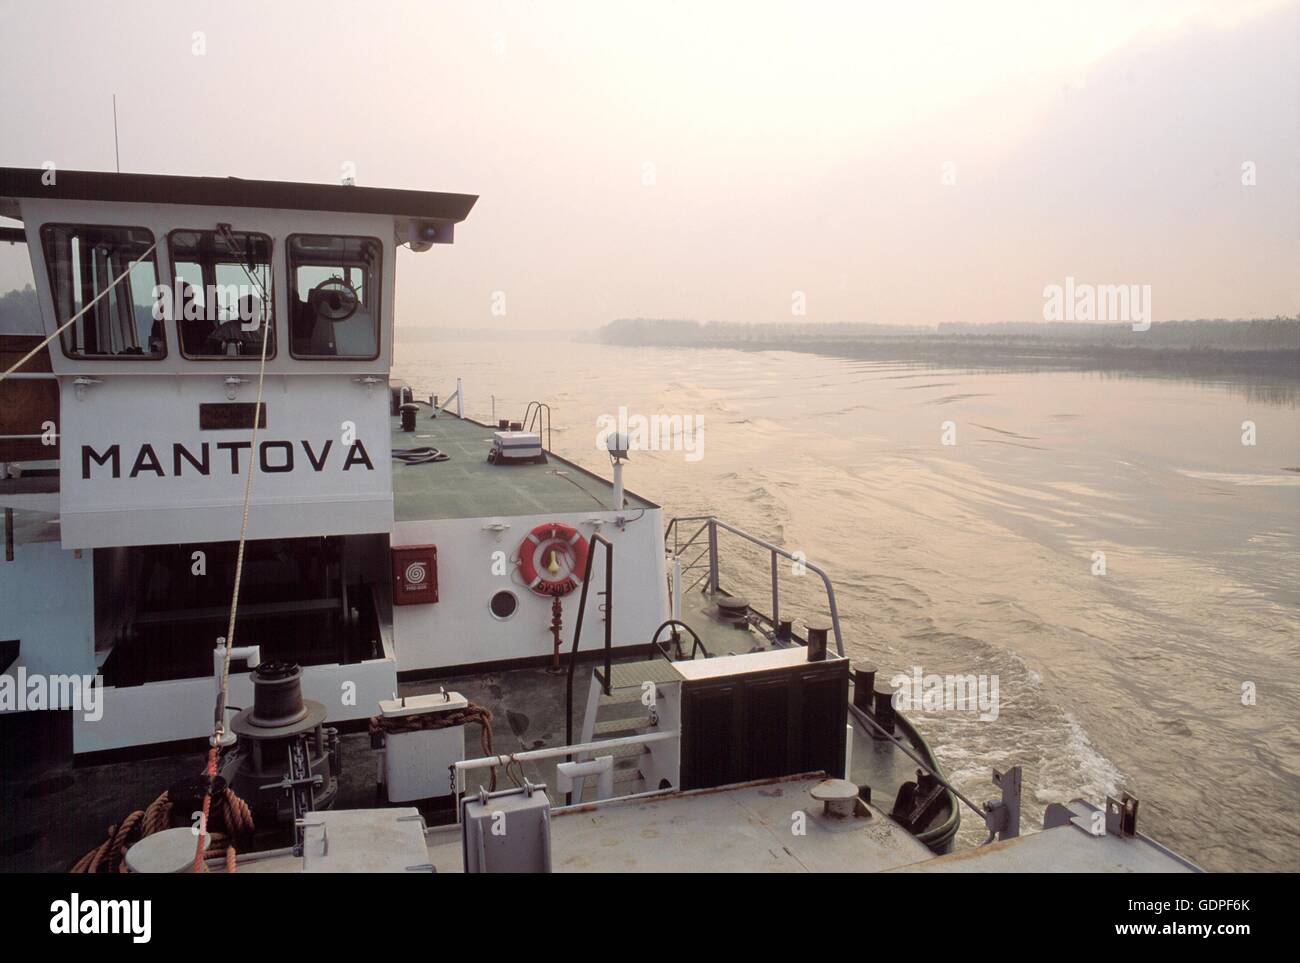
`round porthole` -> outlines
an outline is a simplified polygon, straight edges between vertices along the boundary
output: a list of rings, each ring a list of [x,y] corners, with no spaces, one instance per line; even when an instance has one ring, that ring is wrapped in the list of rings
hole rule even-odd
[[[518,605],[518,598],[514,592],[507,590],[502,590],[493,595],[490,602],[490,610],[493,616],[501,621],[511,618],[516,612]]]

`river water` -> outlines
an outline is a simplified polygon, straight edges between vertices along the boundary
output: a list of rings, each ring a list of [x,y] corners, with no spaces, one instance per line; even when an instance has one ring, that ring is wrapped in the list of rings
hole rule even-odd
[[[533,398],[552,405],[555,452],[608,475],[608,458],[595,447],[600,416],[679,415],[703,426],[702,439],[677,434],[677,450],[634,452],[626,470],[627,487],[665,506],[665,517],[713,513],[826,567],[834,579],[848,654],[878,663],[882,678],[913,672],[997,677],[997,715],[951,708],[911,713],[957,786],[974,799],[993,798],[992,767],[1024,766],[1025,828],[1037,828],[1045,804],[1081,796],[1096,802],[1123,787],[1141,798],[1139,828],[1213,870],[1300,870],[1300,380],[1192,380],[1088,372],[968,371],[780,352],[619,347],[576,343],[460,343],[398,344],[395,372],[424,394],[448,395],[462,377],[470,416],[507,417],[517,420]],[[759,600],[766,593],[767,556],[724,539],[724,586]],[[783,615],[804,617],[826,612],[818,579],[788,571],[782,575]],[[982,827],[964,813],[963,843],[982,839]]]

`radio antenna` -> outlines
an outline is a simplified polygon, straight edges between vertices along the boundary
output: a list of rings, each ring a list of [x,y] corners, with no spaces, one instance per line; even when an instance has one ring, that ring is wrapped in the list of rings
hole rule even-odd
[[[120,174],[120,156],[118,138],[117,113],[116,110],[116,96],[114,92],[112,99],[113,105],[113,121],[116,171]]]

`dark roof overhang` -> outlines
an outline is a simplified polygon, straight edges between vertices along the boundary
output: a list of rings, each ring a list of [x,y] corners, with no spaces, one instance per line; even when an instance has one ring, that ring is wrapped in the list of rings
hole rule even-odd
[[[456,223],[465,220],[477,199],[477,195],[338,185],[206,177],[60,170],[53,171],[53,184],[44,183],[51,172],[42,169],[0,168],[0,198],[53,198],[75,200],[299,210],[373,214]]]

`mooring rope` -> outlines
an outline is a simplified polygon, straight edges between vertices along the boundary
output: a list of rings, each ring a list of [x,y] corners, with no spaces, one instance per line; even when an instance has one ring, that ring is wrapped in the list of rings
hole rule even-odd
[[[156,240],[100,293],[67,321],[60,326],[26,355],[0,375],[0,383],[20,368],[28,361],[44,349],[56,338],[79,319],[129,275],[130,271],[139,263],[152,254],[158,244]]]
[[[242,510],[242,518],[237,550],[231,604],[222,662],[221,678],[206,769],[208,788],[202,803],[202,817],[194,862],[194,872],[201,872],[203,867],[204,835],[212,799],[211,786],[217,774],[217,763],[225,726],[225,715],[228,696],[230,662],[235,639],[235,629],[253,485],[255,453],[263,401],[264,381],[272,315],[262,324],[262,340],[256,399],[253,411],[251,439]],[[247,269],[246,260],[227,225],[219,225],[218,229],[237,256],[241,267],[249,281],[261,292],[263,306],[268,304],[267,292]]]
[[[125,857],[130,847],[144,838],[172,827],[171,818],[174,806],[168,792],[164,791],[146,809],[133,811],[119,824],[110,825],[104,841],[86,853],[71,869],[71,873],[127,873]],[[215,799],[215,806],[212,811],[214,823],[222,828],[208,834],[210,852],[223,848],[227,871],[234,872],[236,851],[226,838],[250,839],[254,831],[253,817],[247,804],[227,786]]]
[[[428,446],[422,446],[405,449],[392,449],[391,454],[393,459],[408,465],[416,465],[446,462],[450,459],[450,455],[434,447]]]
[[[475,723],[480,726],[480,739],[484,756],[494,756],[491,726],[493,716],[490,710],[476,703],[468,703],[464,709],[439,713],[420,713],[408,716],[387,717],[383,716],[372,716],[369,721],[369,731],[372,737],[381,734],[397,734],[439,729]],[[496,791],[496,766],[490,772],[490,791]]]

